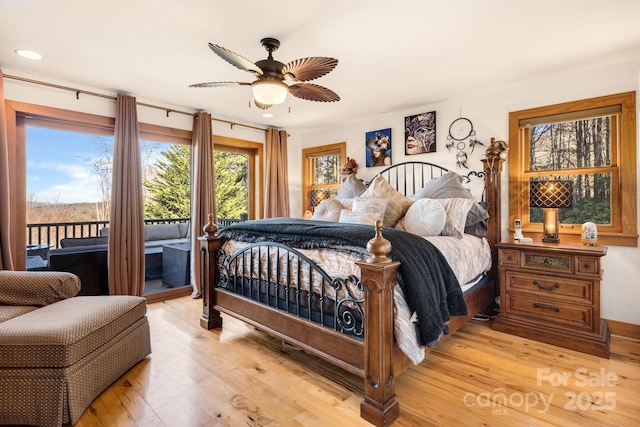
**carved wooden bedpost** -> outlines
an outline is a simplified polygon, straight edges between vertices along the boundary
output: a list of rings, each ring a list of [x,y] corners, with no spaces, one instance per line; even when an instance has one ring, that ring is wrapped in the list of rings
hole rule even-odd
[[[205,273],[205,278],[202,291],[203,303],[203,310],[200,322],[200,326],[208,330],[222,326],[222,318],[219,311],[215,310],[214,307],[216,305],[215,288],[218,273],[216,260],[217,254],[221,247],[221,240],[217,233],[218,229],[216,225],[213,221],[213,214],[208,214],[209,221],[203,228],[205,235],[199,237],[201,251],[203,252],[203,266]]]
[[[488,202],[489,206],[488,212],[489,214],[487,239],[492,249],[492,267],[490,273],[492,278],[497,279],[497,250],[494,245],[501,241],[502,226],[501,215],[501,175],[504,159],[498,154],[490,154],[488,150],[487,158],[483,159],[485,176],[486,201]]]
[[[364,400],[361,404],[361,417],[377,426],[390,425],[399,415],[399,405],[395,393],[393,316],[394,312],[393,299],[393,289],[397,282],[397,272],[400,262],[390,260],[386,255],[391,251],[391,243],[382,236],[382,221],[378,220],[375,225],[376,231],[376,236],[367,243],[367,250],[373,255],[366,260],[357,263],[361,269],[361,281],[365,289],[365,333]]]

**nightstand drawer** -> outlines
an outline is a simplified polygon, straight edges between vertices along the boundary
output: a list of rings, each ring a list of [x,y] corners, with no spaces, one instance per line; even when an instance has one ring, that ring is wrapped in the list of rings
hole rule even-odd
[[[586,274],[600,276],[600,266],[599,259],[594,257],[585,257],[579,256],[576,261],[577,263],[577,272],[581,274]]]
[[[531,322],[536,322],[552,323],[569,326],[575,328],[593,330],[593,308],[589,305],[585,305],[573,304],[566,302],[542,298],[531,295],[516,293],[508,293],[505,301],[507,314],[523,315],[535,319]]]
[[[515,250],[505,249],[499,249],[498,256],[499,261],[499,265],[510,265],[515,266],[519,265],[519,256],[520,252]]]
[[[552,255],[536,252],[523,252],[522,267],[528,269],[534,269],[548,271],[568,273],[573,273],[573,256],[564,254]]]
[[[511,271],[505,271],[506,288],[508,292],[514,291],[521,292],[525,292],[550,298],[568,301],[574,301],[585,304],[593,302],[592,281],[568,279],[561,277],[554,277],[522,273]]]

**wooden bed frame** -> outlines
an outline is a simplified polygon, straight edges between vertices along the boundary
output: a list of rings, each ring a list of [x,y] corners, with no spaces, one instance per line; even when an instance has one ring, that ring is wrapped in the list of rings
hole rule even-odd
[[[395,377],[413,364],[395,344],[393,321],[394,323],[393,289],[397,282],[396,275],[400,262],[392,261],[385,256],[391,249],[389,242],[381,236],[380,227],[366,248],[373,256],[357,263],[361,269],[360,281],[364,288],[364,340],[359,340],[331,329],[224,290],[217,288],[219,269],[218,265],[221,238],[217,236],[217,229],[211,216],[210,221],[203,229],[206,234],[199,238],[205,259],[203,265],[206,276],[203,292],[203,311],[200,323],[206,329],[222,327],[221,312],[231,315],[262,330],[363,378],[364,382],[364,399],[361,405],[361,417],[377,426],[390,425],[399,415],[399,405],[395,393]],[[492,267],[482,286],[477,286],[464,297],[470,311],[468,316],[453,316],[449,322],[450,335],[475,315],[492,303],[497,293],[496,278],[497,252],[494,245],[501,240],[500,219],[500,176],[503,160],[496,156],[484,160],[485,201],[489,202],[488,239],[492,253]]]

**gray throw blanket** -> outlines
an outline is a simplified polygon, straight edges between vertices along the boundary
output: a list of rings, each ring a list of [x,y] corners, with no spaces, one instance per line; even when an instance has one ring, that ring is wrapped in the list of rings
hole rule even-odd
[[[422,345],[435,345],[440,341],[443,335],[448,333],[448,323],[451,315],[468,315],[468,309],[456,277],[443,255],[428,241],[418,236],[391,228],[384,228],[383,235],[392,244],[392,251],[388,256],[395,260],[401,261],[398,280],[404,292],[409,308],[417,313],[419,336],[419,340]],[[276,242],[300,249],[329,248],[346,251],[366,253],[366,244],[375,234],[373,226],[286,218],[275,218],[237,223],[224,228],[219,234],[224,240],[231,239],[247,242]]]

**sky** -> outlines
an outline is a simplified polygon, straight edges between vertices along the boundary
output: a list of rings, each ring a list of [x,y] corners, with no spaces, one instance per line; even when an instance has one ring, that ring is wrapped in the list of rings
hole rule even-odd
[[[113,137],[109,136],[101,136],[48,128],[43,128],[32,126],[27,126],[27,145],[26,149],[27,165],[27,200],[43,203],[62,203],[95,202],[100,201],[99,184],[99,178],[97,173],[92,167],[92,159],[97,159],[101,157],[101,147],[108,143],[112,153]],[[160,151],[167,148],[169,144],[159,144],[158,156]]]

